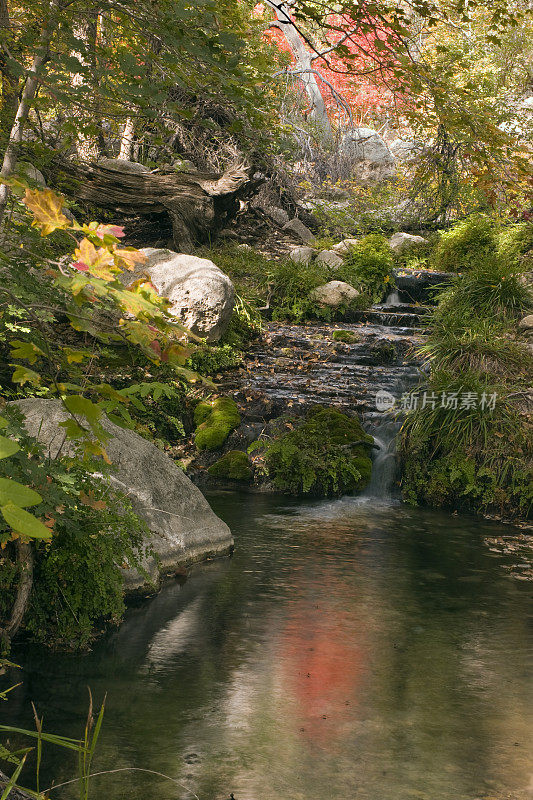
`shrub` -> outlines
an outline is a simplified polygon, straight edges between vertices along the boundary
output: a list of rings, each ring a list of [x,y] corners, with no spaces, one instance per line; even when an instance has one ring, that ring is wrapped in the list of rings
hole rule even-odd
[[[481,266],[489,260],[494,261],[497,253],[498,241],[493,221],[487,216],[480,214],[473,214],[462,222],[456,225],[449,231],[442,234],[441,238],[434,251],[432,263],[436,269],[445,272],[462,272]]]
[[[220,372],[238,367],[242,361],[242,353],[229,344],[215,345],[206,345],[200,346],[188,360],[187,364],[194,371],[203,376],[210,376],[218,372]]]
[[[287,260],[277,263],[268,276],[268,280],[270,296],[270,304],[273,319],[288,319],[295,322],[299,322],[311,315],[328,316],[328,310],[321,309],[309,296],[312,290],[329,281],[328,268],[315,263],[304,265]]]
[[[249,464],[248,455],[242,451],[234,450],[227,453],[220,459],[208,468],[208,472],[212,477],[240,481],[249,481],[253,474]]]
[[[231,432],[240,424],[241,418],[235,403],[230,397],[219,397],[213,400],[200,402],[195,408],[194,419],[196,426],[195,442],[198,449],[216,450],[222,446]]]
[[[364,432],[358,419],[344,414],[334,409],[326,409],[318,406],[309,412],[306,419],[297,423],[298,427],[283,434],[269,443],[261,441],[257,444],[265,448],[265,471],[278,489],[293,495],[310,495],[318,497],[336,496],[363,489],[370,481],[371,467],[369,452],[373,439]]]
[[[369,234],[361,239],[348,253],[342,266],[334,273],[337,279],[345,281],[359,290],[370,298],[371,302],[378,302],[392,283],[392,270],[394,262],[393,254],[387,240],[379,234]]]

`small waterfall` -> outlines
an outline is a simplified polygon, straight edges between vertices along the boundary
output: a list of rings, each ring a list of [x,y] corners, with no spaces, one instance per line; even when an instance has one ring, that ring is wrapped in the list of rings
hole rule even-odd
[[[395,289],[394,291],[390,292],[388,296],[386,297],[384,305],[389,306],[398,306],[402,304],[398,290]]]
[[[372,470],[371,481],[362,495],[383,500],[390,500],[397,494],[395,485],[398,474],[398,464],[396,447],[397,437],[402,423],[389,414],[384,414],[365,428],[374,438],[375,444],[378,448],[373,450],[372,461]]]

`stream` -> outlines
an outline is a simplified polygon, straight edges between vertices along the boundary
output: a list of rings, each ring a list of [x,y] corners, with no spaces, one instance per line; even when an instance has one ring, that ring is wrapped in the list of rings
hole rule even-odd
[[[94,769],[148,768],[173,777],[186,788],[141,772],[121,772],[94,779],[92,797],[100,800],[227,799],[232,791],[236,799],[339,800],[527,800],[533,787],[531,693],[532,644],[531,585],[511,579],[502,568],[506,558],[487,549],[482,537],[502,533],[502,526],[365,498],[298,504],[270,496],[220,492],[210,498],[215,509],[232,527],[237,545],[233,558],[196,567],[186,582],[169,584],[156,596],[129,610],[122,626],[104,637],[84,656],[50,654],[37,647],[23,647],[12,656],[23,665],[22,684],[2,707],[2,718],[12,724],[32,726],[31,699],[45,719],[46,730],[77,737],[83,729],[89,685],[97,702],[107,693],[107,708]],[[40,785],[75,778],[75,760],[48,746]],[[52,793],[51,797],[72,798],[77,794],[71,786]]]
[[[92,800],[285,800],[525,800],[533,793],[531,673],[533,668],[532,585],[513,579],[505,569],[509,556],[489,550],[483,539],[508,535],[507,527],[473,518],[404,507],[394,496],[396,419],[375,409],[375,392],[382,388],[397,397],[418,382],[422,365],[412,353],[424,336],[422,308],[404,305],[398,295],[342,326],[358,335],[351,344],[333,342],[331,326],[270,323],[264,339],[254,346],[243,369],[225,378],[227,390],[250,401],[250,429],[253,437],[265,407],[274,415],[316,402],[359,410],[377,445],[372,482],[363,497],[317,502],[294,501],[268,494],[219,490],[208,496],[215,511],[232,527],[236,545],[233,558],[196,566],[187,579],[169,583],[159,594],[128,609],[124,623],[101,638],[85,655],[52,654],[37,646],[19,645],[12,658],[23,667],[11,677],[22,682],[1,707],[2,722],[32,728],[32,700],[49,731],[78,738],[83,730],[90,686],[97,704],[108,694],[104,722],[93,771],[113,771],[92,781]],[[40,788],[76,777],[75,759],[46,747]],[[52,791],[51,798],[77,798],[76,783]],[[33,772],[27,767],[25,782],[31,785]],[[134,769],[161,772],[172,780]]]

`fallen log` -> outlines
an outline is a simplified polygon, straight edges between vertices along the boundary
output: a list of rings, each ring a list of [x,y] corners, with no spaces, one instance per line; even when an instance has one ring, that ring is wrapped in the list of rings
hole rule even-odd
[[[173,242],[177,252],[192,253],[196,244],[208,241],[235,217],[244,199],[251,196],[265,179],[251,176],[251,169],[241,166],[229,169],[223,173],[184,172],[160,173],[122,171],[118,168],[93,164],[76,164],[63,160],[56,166],[62,178],[67,177],[71,195],[78,200],[85,201],[120,214],[152,218],[162,214],[168,217],[172,226]]]

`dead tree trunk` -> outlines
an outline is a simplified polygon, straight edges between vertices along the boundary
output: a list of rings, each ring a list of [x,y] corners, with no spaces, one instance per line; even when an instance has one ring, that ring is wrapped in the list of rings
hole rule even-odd
[[[124,215],[136,215],[149,218],[166,213],[172,225],[174,247],[179,252],[192,252],[195,244],[208,241],[237,214],[242,200],[255,192],[264,179],[252,178],[248,168],[238,167],[219,173],[184,172],[167,174],[133,173],[95,164],[83,165],[62,162],[59,166],[59,172],[66,173],[73,184],[72,194],[79,200],[86,201]]]

